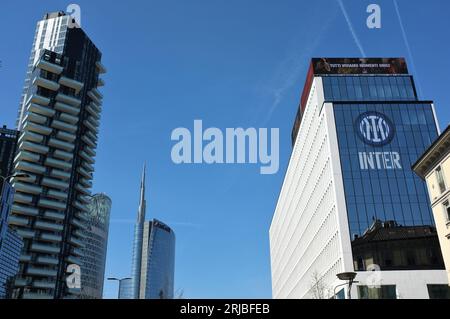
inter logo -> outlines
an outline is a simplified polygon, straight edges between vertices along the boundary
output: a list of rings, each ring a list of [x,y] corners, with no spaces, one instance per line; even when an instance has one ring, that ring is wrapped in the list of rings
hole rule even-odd
[[[393,125],[389,118],[382,114],[377,112],[367,112],[360,115],[355,123],[355,127],[358,133],[358,136],[367,144],[374,146],[382,146],[387,144],[391,142],[394,136],[395,130]]]

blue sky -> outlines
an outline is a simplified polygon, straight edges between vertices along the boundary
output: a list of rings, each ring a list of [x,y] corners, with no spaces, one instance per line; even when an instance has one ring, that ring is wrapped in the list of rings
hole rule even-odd
[[[80,1],[83,27],[104,54],[103,61],[109,72],[104,76],[107,85],[101,90],[105,96],[93,191],[107,193],[113,200],[106,276],[130,276],[133,223],[136,217],[139,195],[139,182],[143,161],[148,165],[147,198],[147,218],[158,218],[172,226],[177,236],[176,259],[176,289],[183,289],[187,298],[271,298],[271,291],[268,230],[291,150],[290,135],[309,60],[312,56],[345,57],[362,56],[359,47],[369,56],[381,57],[402,56],[406,57],[423,99],[435,101],[441,128],[449,122],[450,44],[448,40],[450,4],[447,0],[418,1],[397,0],[403,31],[393,1],[342,0],[343,8],[337,0],[293,1],[224,0],[104,1]],[[171,160],[171,131],[178,127],[192,128],[194,119],[202,119],[204,127],[268,127],[280,128],[280,169],[277,175],[259,175],[259,165],[174,165]],[[70,2],[50,0],[32,1],[7,1],[2,1],[0,25],[0,124],[14,125],[22,86],[36,22],[48,11],[64,10]],[[380,4],[382,11],[382,29],[370,31],[366,26],[366,6],[371,3]],[[116,283],[106,283],[104,296],[113,299],[117,293]],[[344,14],[343,7],[354,31],[353,35]]]

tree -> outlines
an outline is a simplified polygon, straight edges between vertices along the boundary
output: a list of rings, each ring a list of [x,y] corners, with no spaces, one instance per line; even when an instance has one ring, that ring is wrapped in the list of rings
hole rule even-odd
[[[329,290],[325,283],[324,283],[322,278],[317,271],[315,271],[312,276],[312,280],[310,290],[312,294],[312,298],[315,299],[328,299],[328,290]]]

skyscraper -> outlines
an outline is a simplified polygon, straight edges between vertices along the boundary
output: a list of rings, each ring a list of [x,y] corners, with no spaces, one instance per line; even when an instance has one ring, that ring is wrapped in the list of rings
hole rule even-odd
[[[144,164],[141,181],[140,190],[140,199],[138,211],[136,224],[135,224],[133,245],[132,260],[131,283],[131,288],[133,292],[134,299],[139,299],[140,283],[141,275],[142,255],[143,233],[144,226],[146,214],[145,184],[146,172],[146,168]]]
[[[18,271],[19,263],[19,258],[23,244],[22,238],[10,227],[8,225],[8,216],[9,216],[13,200],[14,190],[9,183],[4,183],[0,199],[0,299],[8,298],[11,297],[12,282]]]
[[[25,172],[32,176],[26,181],[14,180],[13,185],[16,189],[10,222],[24,239],[24,246],[20,259],[19,275],[15,282],[15,298],[72,298],[79,295],[80,289],[67,288],[66,279],[66,271],[69,264],[81,265],[83,253],[85,224],[95,160],[99,122],[103,95],[96,89],[104,84],[99,75],[106,71],[101,62],[101,53],[81,28],[74,24],[72,18],[63,12],[48,13],[38,22],[29,63],[17,124],[21,132],[19,139],[18,152],[14,162],[15,173]]]
[[[175,250],[175,236],[173,231],[166,225],[160,221],[155,219],[145,222],[143,232],[142,257],[139,298],[142,299],[173,299],[174,293]]]
[[[6,177],[12,173],[13,163],[14,157],[16,153],[17,145],[17,141],[19,133],[18,131],[9,129],[4,125],[0,130],[0,176]],[[0,193],[2,188],[3,182],[3,178],[0,178]]]
[[[320,298],[333,298],[335,288],[341,283],[336,274],[356,271],[358,284],[353,287],[353,296],[360,298],[432,298],[432,291],[447,282],[434,227],[425,183],[411,171],[411,165],[437,136],[438,130],[433,103],[429,101],[420,101],[416,93],[413,77],[408,73],[405,59],[313,59],[309,70],[292,134],[293,149],[270,229],[270,239],[273,297],[278,298],[317,298],[316,288],[319,283],[325,292]],[[345,295],[343,289],[338,295]]]
[[[81,249],[83,253],[81,269],[81,286],[82,298],[91,299],[102,299],[107,249],[108,237],[110,214],[112,202],[110,198],[104,194],[95,194],[90,200],[88,207],[88,221],[86,222],[87,228],[84,232],[85,237],[84,241],[85,247]]]
[[[140,199],[137,221],[135,227],[135,234],[133,246],[132,272],[131,287],[133,293],[134,299],[172,299],[174,294],[175,249],[175,234],[167,225],[155,219],[151,221],[145,221],[146,204],[145,197],[145,167],[142,175]]]
[[[132,279],[130,278],[125,278],[120,280],[119,281],[119,290],[118,299],[134,299],[134,296],[132,288]]]

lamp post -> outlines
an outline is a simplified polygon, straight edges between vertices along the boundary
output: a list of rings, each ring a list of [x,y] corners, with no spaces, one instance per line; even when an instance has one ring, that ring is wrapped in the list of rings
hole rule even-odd
[[[128,280],[132,279],[128,277],[124,278],[109,277],[108,279],[107,277],[107,280],[112,281],[118,281],[119,283],[118,299],[120,299],[120,290],[121,282],[124,280]]]
[[[357,274],[358,273],[352,272],[347,272],[343,273],[337,274],[338,279],[343,280],[341,281],[346,281],[346,283],[336,286],[334,292],[338,287],[343,286],[348,284],[347,299],[352,299],[351,296],[351,290],[353,283],[357,283],[358,282],[354,280]],[[334,296],[336,300],[336,292],[334,295]]]

